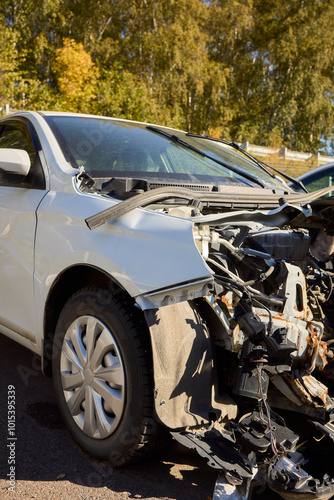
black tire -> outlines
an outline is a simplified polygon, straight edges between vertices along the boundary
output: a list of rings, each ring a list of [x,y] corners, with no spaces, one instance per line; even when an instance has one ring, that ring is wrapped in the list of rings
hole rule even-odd
[[[54,341],[53,362],[54,387],[62,415],[69,430],[75,440],[84,451],[100,459],[108,459],[115,466],[122,465],[153,452],[158,442],[159,429],[153,417],[154,402],[153,391],[152,358],[148,331],[141,314],[124,293],[116,293],[93,287],[89,287],[81,290],[71,297],[64,307],[57,324]]]

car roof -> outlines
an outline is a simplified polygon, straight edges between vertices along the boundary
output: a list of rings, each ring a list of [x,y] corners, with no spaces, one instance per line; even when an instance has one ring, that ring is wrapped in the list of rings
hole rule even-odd
[[[12,118],[23,117],[29,118],[29,116],[34,116],[38,115],[42,117],[51,116],[76,117],[105,120],[117,122],[122,122],[126,123],[142,125],[146,126],[148,125],[153,126],[172,131],[187,133],[184,130],[153,123],[147,122],[143,122],[136,120],[129,120],[124,118],[114,117],[84,113],[80,113],[59,111],[48,111],[40,110],[36,111],[26,110],[20,110],[5,116],[0,116],[0,122],[5,121]]]
[[[296,178],[297,180],[302,181],[310,176],[312,176],[322,172],[325,172],[334,168],[334,162],[330,162],[330,163],[313,168],[306,172]]]
[[[176,128],[148,122],[144,122],[136,120],[131,120],[123,118],[118,117],[114,117],[99,115],[69,112],[53,111],[40,111],[36,112],[42,116],[60,116],[77,117],[104,120],[134,124],[142,125],[147,126],[147,125],[152,126],[159,127],[159,128],[173,131],[187,133],[181,129],[176,129]]]

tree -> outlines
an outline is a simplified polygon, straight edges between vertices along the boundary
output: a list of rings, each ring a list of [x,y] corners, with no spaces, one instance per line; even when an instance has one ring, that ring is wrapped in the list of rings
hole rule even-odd
[[[247,140],[265,145],[273,143],[297,149],[316,151],[327,141],[333,139],[334,49],[334,0],[112,0],[3,0],[0,4],[0,99],[9,101],[12,107],[58,109],[106,114],[159,123],[197,132],[210,133],[240,142]]]
[[[12,34],[9,30],[5,30],[5,20],[0,15],[0,108],[5,104],[13,104],[14,100],[14,92],[16,68],[16,62],[18,55],[15,49],[15,40]]]
[[[139,77],[147,89],[148,97],[153,104],[151,119],[157,122],[196,131],[207,130],[209,126],[219,115],[220,96],[225,88],[225,71],[218,71],[215,63],[211,61],[207,49],[207,36],[201,27],[207,11],[207,5],[200,0],[189,1],[185,0],[124,0],[122,4],[123,10],[122,40],[117,41],[123,47],[117,56],[122,68]]]
[[[127,70],[124,70],[119,64],[115,62],[114,66],[109,69],[101,70],[101,73],[97,88],[97,93],[96,112],[103,115],[143,121],[150,121],[152,117],[155,113],[156,105],[148,96],[148,90],[143,81],[138,77]]]
[[[293,148],[317,151],[323,139],[331,135],[333,123],[333,84],[332,71],[334,55],[334,33],[333,0],[295,0],[283,1],[279,0],[213,2],[210,7],[209,25],[213,35],[209,50],[215,60],[221,64],[231,68],[229,86],[228,99],[232,112],[230,127],[231,136],[240,141],[247,140],[263,144],[267,144],[280,138],[281,143]],[[233,27],[229,29],[224,28],[223,18],[229,26]]]
[[[60,94],[58,99],[57,108],[76,112],[90,112],[93,107],[92,101],[96,98],[96,87],[99,74],[98,69],[91,59],[91,57],[84,49],[82,43],[77,43],[72,39],[64,39],[62,48],[57,49],[55,58],[52,67],[56,78],[58,90]]]

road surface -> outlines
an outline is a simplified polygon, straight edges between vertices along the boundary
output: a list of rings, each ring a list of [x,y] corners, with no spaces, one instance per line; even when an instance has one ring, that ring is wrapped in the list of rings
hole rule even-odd
[[[212,496],[218,472],[206,466],[206,462],[194,452],[174,444],[156,457],[126,467],[114,469],[108,464],[99,462],[82,452],[74,443],[64,426],[54,396],[52,381],[42,375],[39,368],[40,360],[36,355],[0,334],[0,439],[1,445],[0,468],[0,500],[7,500],[84,500],[107,499],[119,500],[123,499],[164,500],[209,500]],[[8,436],[8,394],[16,396],[9,401],[14,403],[15,424],[9,424],[13,436]],[[271,492],[255,492],[254,499],[273,500],[279,498]]]

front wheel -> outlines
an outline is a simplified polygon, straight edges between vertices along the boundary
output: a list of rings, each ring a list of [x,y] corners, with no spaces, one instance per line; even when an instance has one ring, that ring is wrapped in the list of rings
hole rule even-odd
[[[60,316],[56,329],[54,341],[53,369],[55,390],[59,405],[66,424],[76,442],[87,452],[101,459],[109,459],[113,465],[122,465],[152,451],[157,443],[158,428],[153,417],[153,382],[151,353],[148,331],[142,317],[124,293],[116,293],[93,287],[80,290],[68,300]]]

